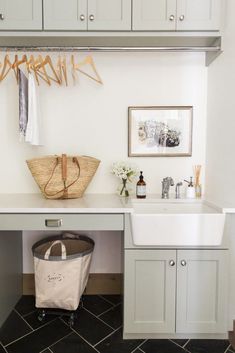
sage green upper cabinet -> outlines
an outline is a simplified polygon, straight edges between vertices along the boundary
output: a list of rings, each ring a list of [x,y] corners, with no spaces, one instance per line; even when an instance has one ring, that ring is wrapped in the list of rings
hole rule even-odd
[[[44,0],[44,29],[47,30],[87,30],[87,0]]]
[[[0,30],[42,30],[42,0],[0,0]]]
[[[132,30],[147,30],[151,31],[160,30],[164,31],[171,30],[175,30],[175,24],[176,4],[176,0],[133,0],[133,21]]]
[[[132,29],[135,30],[164,31],[218,31],[220,26],[221,6],[221,0],[145,0],[133,0],[133,24]]]
[[[131,0],[88,0],[88,30],[101,30],[112,31],[127,30],[131,30]]]
[[[131,30],[131,0],[44,0],[44,30],[59,30],[64,31],[69,30],[74,31],[78,30],[79,31],[112,31]]]

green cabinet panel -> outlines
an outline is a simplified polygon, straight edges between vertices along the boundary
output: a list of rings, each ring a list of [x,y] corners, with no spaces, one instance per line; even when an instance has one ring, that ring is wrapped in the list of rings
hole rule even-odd
[[[124,297],[124,333],[152,333],[156,332],[165,333],[174,333],[175,329],[175,291],[176,271],[175,273],[176,253],[174,250],[126,250],[125,255]]]
[[[153,334],[161,334],[165,333],[172,334],[227,334],[227,260],[228,250],[222,250],[151,250],[145,249],[137,250],[131,249],[125,251],[124,292],[124,334],[143,334],[143,338],[149,337]]]
[[[43,8],[44,14],[44,30],[87,30],[87,0],[44,0],[44,4]]]
[[[221,6],[221,0],[142,0],[133,0],[133,30],[169,31],[218,31],[220,28]]]
[[[0,327],[6,319],[22,295],[22,233],[19,231],[12,232],[6,231],[7,232],[0,231],[0,294]]]
[[[186,333],[190,332],[199,333],[223,333],[227,332],[227,288],[228,284],[227,277],[227,250],[178,250],[178,257],[177,280],[177,301],[176,328],[178,333]]]
[[[0,0],[0,30],[42,30],[42,0]]]
[[[64,31],[68,30],[79,31],[112,31],[131,30],[131,0],[44,0],[44,30],[59,30]]]

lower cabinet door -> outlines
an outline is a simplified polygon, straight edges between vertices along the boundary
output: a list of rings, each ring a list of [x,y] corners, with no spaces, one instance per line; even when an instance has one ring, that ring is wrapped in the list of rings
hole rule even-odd
[[[124,290],[124,333],[175,333],[175,304],[176,270],[176,250],[152,250],[125,250],[125,267]]]
[[[227,332],[227,273],[227,250],[179,250],[177,253],[177,299],[176,322],[176,333],[223,333]]]

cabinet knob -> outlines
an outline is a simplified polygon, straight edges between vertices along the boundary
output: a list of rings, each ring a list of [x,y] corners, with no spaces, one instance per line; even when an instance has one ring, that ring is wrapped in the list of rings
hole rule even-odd
[[[182,260],[181,263],[182,266],[186,266],[186,264],[187,264],[185,260]]]
[[[85,20],[85,15],[83,14],[80,15],[80,20],[83,21]]]
[[[0,20],[4,20],[5,18],[4,14],[0,13]]]
[[[183,21],[185,17],[184,15],[181,15],[179,18],[180,21]]]
[[[175,261],[174,260],[170,260],[169,263],[169,264],[172,268],[175,264]]]
[[[169,18],[170,21],[174,21],[175,17],[174,15],[171,15]]]
[[[90,15],[89,18],[90,21],[94,21],[94,15]]]

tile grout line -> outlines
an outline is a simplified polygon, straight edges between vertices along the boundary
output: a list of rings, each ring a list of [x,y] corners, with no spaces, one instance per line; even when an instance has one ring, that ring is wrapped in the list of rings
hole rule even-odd
[[[107,338],[113,334],[121,328],[123,326],[120,326],[120,327],[114,330],[112,331],[114,332],[112,332],[99,341],[93,346],[94,348],[99,344],[105,340]]]
[[[190,339],[186,340],[188,341],[183,345],[183,348],[185,348],[188,343],[189,343]]]
[[[225,351],[224,353],[227,353],[228,351],[231,352],[233,351],[230,351],[230,347],[232,347],[232,346],[229,342],[229,345]]]
[[[146,339],[142,342],[136,347],[135,348],[131,353],[134,353],[138,348],[141,352],[145,353],[140,347],[149,339]]]
[[[56,341],[48,347],[47,348],[51,350],[50,347],[54,345],[62,340],[67,337],[71,335],[73,333],[71,332],[70,332],[64,336]]]
[[[4,346],[3,347],[2,343],[0,343],[0,347],[2,347],[6,353],[8,353]]]
[[[122,299],[118,304],[115,304],[109,300],[105,298],[101,295],[97,295],[107,302],[113,305],[117,305],[122,303]]]
[[[12,341],[6,345],[4,346],[7,347],[16,342],[29,335],[37,331],[43,327],[44,327],[59,318],[57,318],[56,316],[56,318],[48,322],[34,330],[16,339]]]
[[[25,317],[26,317],[38,311],[37,310],[37,309],[34,310],[26,314],[20,316]],[[16,310],[16,309],[15,308],[15,310]]]
[[[192,353],[186,348],[185,347],[188,343],[190,340],[187,341],[184,345],[185,346],[182,346],[179,344],[175,342],[174,342],[172,338],[168,338],[168,341],[170,341],[176,345],[178,347],[179,347],[185,351],[185,352],[190,353]]]
[[[188,353],[192,353],[186,348],[185,349],[186,344],[190,341],[189,340],[186,342],[184,346],[180,346],[179,344],[175,342],[171,339],[167,339],[170,341],[174,344],[182,349],[186,352]]]
[[[34,331],[33,327],[25,320],[23,316],[21,316],[19,312],[15,309],[12,310],[14,311],[21,317],[19,318],[23,318],[22,319],[32,330],[33,331]]]
[[[97,319],[99,320],[107,326],[113,330],[115,329],[103,320],[94,314],[90,311],[84,307],[82,308],[85,310]]]
[[[97,314],[97,318],[98,318],[104,314],[110,311],[111,310],[112,310],[118,306],[122,304],[120,303],[121,304],[113,305],[113,306],[102,313],[98,315]]]
[[[94,347],[96,346],[94,346],[81,335],[72,327],[71,327],[65,322],[66,325],[70,327],[70,329],[84,341],[91,347],[95,349],[98,353],[101,353]],[[60,319],[64,322],[61,317]]]

